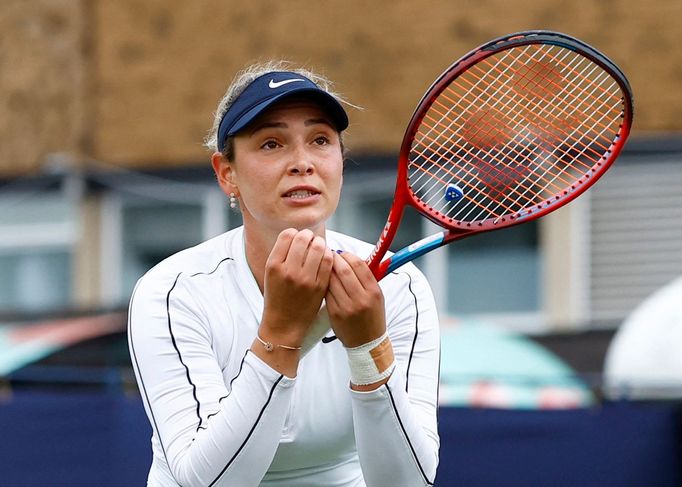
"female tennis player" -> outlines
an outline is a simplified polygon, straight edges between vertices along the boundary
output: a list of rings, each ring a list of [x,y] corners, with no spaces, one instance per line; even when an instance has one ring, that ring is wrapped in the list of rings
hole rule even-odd
[[[137,379],[152,428],[153,461],[148,479],[149,486],[416,486],[433,484],[438,463],[437,402],[439,355],[439,329],[433,296],[424,276],[410,263],[377,282],[365,262],[374,246],[325,227],[338,205],[342,184],[344,146],[341,133],[348,127],[347,113],[326,78],[281,62],[251,66],[238,75],[219,104],[207,144],[213,152],[212,165],[221,189],[243,215],[243,226],[165,259],[140,279],[132,296],[129,313],[129,345]],[[319,315],[328,315],[331,332],[307,350],[301,347]]]

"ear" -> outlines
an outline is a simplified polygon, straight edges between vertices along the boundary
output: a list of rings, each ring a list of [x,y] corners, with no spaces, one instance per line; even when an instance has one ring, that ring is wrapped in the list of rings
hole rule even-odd
[[[211,158],[212,166],[219,185],[224,193],[228,196],[232,193],[238,194],[238,188],[235,179],[235,172],[231,163],[226,159],[222,153],[218,152],[214,152]]]

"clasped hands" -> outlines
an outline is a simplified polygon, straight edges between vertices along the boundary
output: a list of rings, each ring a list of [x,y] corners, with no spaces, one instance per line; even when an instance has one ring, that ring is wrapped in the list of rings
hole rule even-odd
[[[338,339],[348,348],[358,346],[371,341],[382,335],[386,331],[383,295],[377,281],[364,260],[348,252],[336,252],[328,248],[324,239],[307,230],[298,231],[291,228],[280,233],[266,263],[264,283],[264,311],[259,333],[268,341],[293,347],[300,346],[317,316],[324,299],[331,326]]]

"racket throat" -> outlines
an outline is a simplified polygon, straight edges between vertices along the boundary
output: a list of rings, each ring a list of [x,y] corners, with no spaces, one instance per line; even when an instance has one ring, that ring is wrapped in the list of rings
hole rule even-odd
[[[400,250],[384,261],[380,265],[379,270],[382,276],[387,274],[407,263],[434,249],[438,248],[446,243],[446,232],[440,232],[424,238]]]
[[[367,260],[367,264],[374,275],[379,281],[386,274],[379,271],[381,261],[385,255],[393,240],[403,215],[404,209],[404,204],[400,201],[395,201],[393,206],[390,211],[389,216],[385,225],[372,252]]]
[[[378,280],[379,278],[377,271],[381,260],[385,254],[395,234],[394,228],[397,228],[397,224],[394,225],[393,221],[389,218],[372,252],[367,260],[368,266]]]

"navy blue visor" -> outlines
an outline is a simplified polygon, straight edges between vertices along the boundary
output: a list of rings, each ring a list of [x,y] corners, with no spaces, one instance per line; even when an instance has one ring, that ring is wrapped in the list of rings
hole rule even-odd
[[[271,72],[258,77],[245,88],[223,115],[218,129],[217,142],[219,151],[223,152],[227,138],[236,134],[273,104],[286,97],[296,94],[304,95],[317,102],[330,117],[336,128],[340,132],[348,127],[348,118],[344,109],[337,99],[319,87],[309,79],[297,73],[289,72]]]

